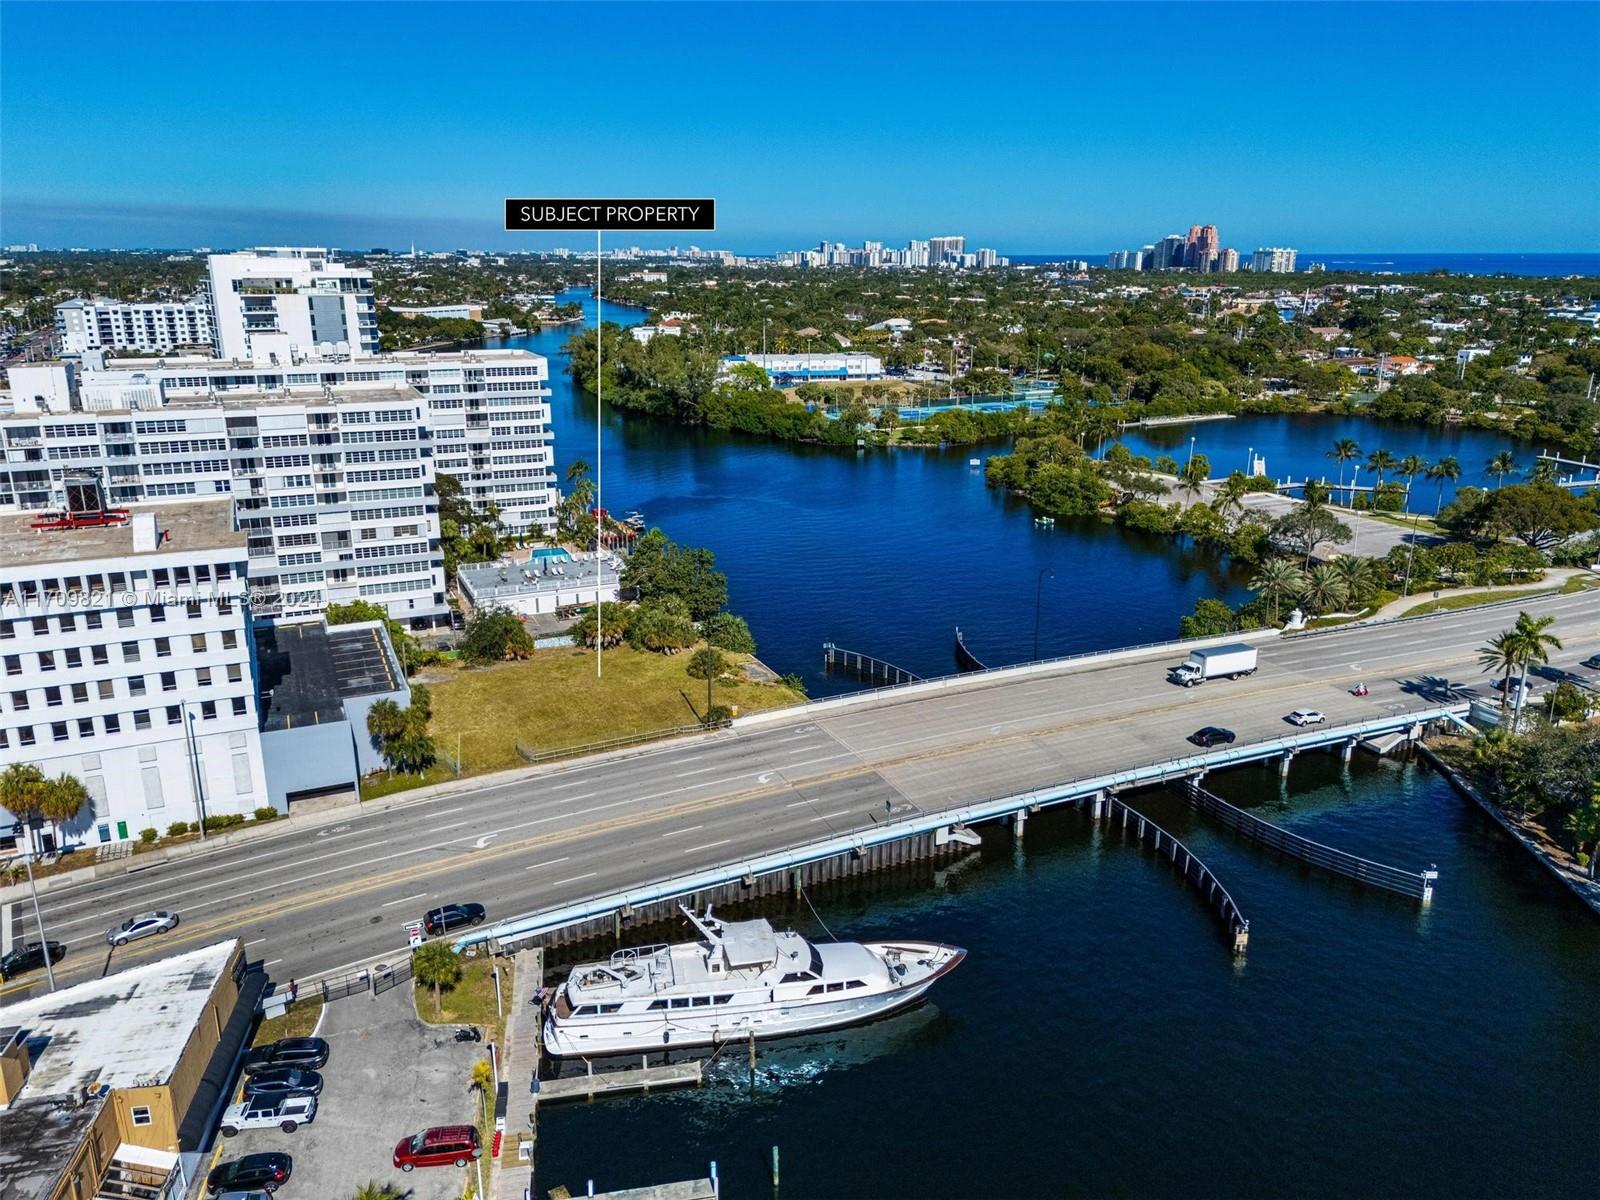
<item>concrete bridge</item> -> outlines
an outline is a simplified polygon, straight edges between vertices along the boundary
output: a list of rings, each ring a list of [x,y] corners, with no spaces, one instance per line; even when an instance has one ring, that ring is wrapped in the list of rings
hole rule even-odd
[[[281,822],[282,828],[156,869],[47,890],[41,898],[48,935],[69,945],[57,976],[70,981],[105,967],[104,929],[131,912],[165,906],[183,913],[179,930],[113,952],[109,970],[224,936],[240,936],[276,978],[305,978],[404,953],[403,924],[442,902],[479,901],[491,915],[461,943],[522,937],[608,917],[619,924],[640,904],[749,880],[832,854],[859,855],[907,837],[962,837],[986,820],[1024,824],[1033,809],[1252,761],[1275,760],[1287,771],[1295,755],[1324,749],[1347,753],[1358,739],[1402,733],[1464,713],[1473,697],[1494,697],[1476,660],[1480,644],[1512,623],[1520,609],[1552,615],[1565,647],[1555,664],[1568,669],[1600,648],[1600,603],[1577,593],[1283,638],[1260,634],[1261,668],[1255,676],[1186,690],[1167,683],[1166,672],[1190,647],[1170,643],[957,676],[822,700],[799,708],[744,718],[722,732],[455,784],[350,810]],[[1236,730],[1236,743],[1201,752],[1185,738],[1208,723]],[[1301,730],[1285,722],[1287,712],[1304,706],[1327,712],[1330,723]],[[24,936],[35,937],[30,913],[20,904],[12,913]],[[1348,694],[1358,680],[1371,688],[1365,699]]]

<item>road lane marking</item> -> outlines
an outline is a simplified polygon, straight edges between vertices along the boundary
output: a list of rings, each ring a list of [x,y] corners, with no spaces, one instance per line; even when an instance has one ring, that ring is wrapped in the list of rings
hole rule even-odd
[[[392,901],[384,902],[380,907],[388,907],[412,902],[413,901],[426,898],[430,894],[425,892]]]
[[[527,871],[548,867],[569,861],[570,856],[563,856],[563,857],[529,865],[523,869]]]
[[[662,839],[675,837],[704,828],[704,825],[695,825],[666,832],[661,835]]]
[[[831,820],[851,815],[848,809],[831,814],[820,815],[809,818],[808,823],[812,823],[825,820]]]
[[[482,818],[475,818],[439,827],[434,832],[441,832],[477,823]]]
[[[695,770],[675,773],[674,778],[681,778],[708,773],[715,770],[723,769],[723,764],[719,763],[713,765]]]
[[[555,881],[547,886],[552,888],[594,877],[598,872],[589,872],[584,874],[566,879]]]
[[[474,843],[474,849],[483,849],[487,847],[491,841],[500,836],[498,832],[495,832],[479,836]]]
[[[683,854],[690,854],[719,847],[730,843],[733,839],[723,839],[715,842],[689,848],[682,851]]]
[[[264,943],[268,939],[264,937],[244,942],[246,948]]]

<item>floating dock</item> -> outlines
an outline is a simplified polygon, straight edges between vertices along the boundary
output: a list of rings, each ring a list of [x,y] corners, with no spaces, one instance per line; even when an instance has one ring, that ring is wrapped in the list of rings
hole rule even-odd
[[[535,1104],[578,1099],[592,1099],[598,1096],[638,1091],[648,1092],[670,1087],[700,1085],[703,1077],[703,1061],[697,1060],[659,1066],[646,1066],[601,1072],[590,1071],[583,1075],[536,1081]]]

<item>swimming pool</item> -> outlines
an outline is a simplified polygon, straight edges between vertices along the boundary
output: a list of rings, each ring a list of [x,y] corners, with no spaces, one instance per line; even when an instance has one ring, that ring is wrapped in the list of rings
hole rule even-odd
[[[533,549],[530,554],[530,560],[553,560],[559,562],[572,561],[571,556],[567,551],[559,548],[544,547]]]

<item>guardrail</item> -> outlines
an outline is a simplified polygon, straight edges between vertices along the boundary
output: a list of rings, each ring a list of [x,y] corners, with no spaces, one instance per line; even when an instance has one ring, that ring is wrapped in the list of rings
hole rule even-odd
[[[1439,875],[1435,868],[1420,872],[1411,872],[1359,857],[1314,841],[1279,827],[1233,805],[1203,788],[1193,780],[1187,780],[1182,787],[1190,803],[1231,830],[1328,872],[1376,887],[1412,896],[1425,905],[1431,902],[1433,885]]]
[[[1232,745],[1180,758],[1154,759],[1132,768],[949,809],[923,812],[892,822],[879,822],[819,841],[791,843],[766,853],[594,895],[564,906],[473,929],[455,941],[456,948],[539,935],[607,915],[618,909],[683,897],[700,890],[803,865],[841,854],[954,826],[979,823],[1023,811],[1073,801],[1099,791],[1108,791],[1181,778],[1223,766],[1257,761],[1342,742],[1369,734],[1416,726],[1466,713],[1466,703],[1391,714],[1350,725],[1312,727],[1260,743]]]
[[[825,668],[829,673],[842,673],[855,678],[871,681],[883,681],[889,686],[918,682],[920,677],[896,665],[869,655],[841,648],[830,642],[823,644]]]
[[[1248,946],[1249,922],[1242,914],[1230,894],[1211,870],[1180,841],[1150,819],[1113,797],[1109,802],[1108,815],[1113,818],[1120,816],[1123,830],[1131,829],[1142,842],[1149,841],[1157,853],[1165,852],[1187,881],[1201,889],[1230,937],[1234,954],[1243,956]]]
[[[548,750],[536,751],[517,743],[517,752],[529,764],[543,763],[565,758],[588,755],[677,737],[716,731],[730,727],[731,720],[708,724],[684,725]]]

